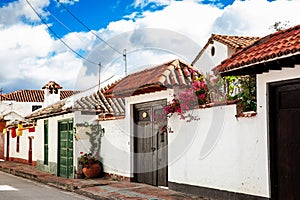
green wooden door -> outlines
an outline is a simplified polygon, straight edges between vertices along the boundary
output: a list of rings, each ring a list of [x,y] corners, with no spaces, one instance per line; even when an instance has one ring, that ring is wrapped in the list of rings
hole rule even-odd
[[[65,121],[61,121],[58,123],[59,135],[59,139],[58,164],[58,175],[62,177],[71,178],[73,178],[73,121],[71,120],[63,120]]]

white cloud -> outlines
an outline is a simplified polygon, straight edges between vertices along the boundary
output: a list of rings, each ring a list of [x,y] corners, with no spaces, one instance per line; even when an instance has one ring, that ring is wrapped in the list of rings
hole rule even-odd
[[[286,22],[284,21],[289,21],[291,26],[296,25],[300,23],[300,1],[288,1],[286,0],[269,2],[265,0],[248,0],[244,1],[236,1],[231,5],[226,7],[223,12],[221,16],[216,20],[212,28],[213,31],[219,33],[228,34],[245,35],[264,36],[272,31],[268,29],[272,25],[277,21]]]
[[[0,24],[5,25],[13,25],[17,23],[22,23],[22,17],[24,17],[28,20],[33,22],[39,20],[38,17],[32,10],[26,1],[27,0],[18,0],[20,1],[15,1],[8,4],[4,7],[0,8]],[[43,14],[41,15],[45,16],[49,14],[45,12],[44,13],[43,8],[48,6],[49,4],[49,0],[29,0],[30,4],[35,8],[37,12]]]
[[[77,2],[79,2],[79,0],[59,0],[60,3],[64,4],[68,4],[72,5]]]
[[[145,27],[167,29],[183,34],[200,43],[205,38],[207,38],[209,31],[210,33],[211,26],[215,19],[221,15],[222,11],[218,8],[216,6],[200,4],[192,1],[188,2],[178,2],[173,2],[163,10],[155,12],[144,12],[144,18],[138,19],[136,23],[138,27],[142,28]]]
[[[135,0],[134,5],[136,8],[139,7],[143,8],[150,4],[151,3],[159,6],[171,4],[169,3],[173,1],[174,0]]]
[[[276,21],[289,21],[291,25],[300,24],[300,1],[291,1],[285,0],[268,2],[267,0],[254,0],[236,1],[231,5],[224,8],[208,4],[204,5],[195,0],[176,1],[172,0],[136,0],[134,6],[142,9],[135,12],[131,15],[124,16],[122,20],[112,22],[106,27],[94,32],[122,53],[124,48],[128,51],[128,71],[136,71],[138,67],[143,67],[164,62],[168,59],[173,59],[174,55],[191,62],[201,49],[200,45],[204,45],[212,33],[247,35],[256,35],[261,36],[270,33],[269,27]],[[69,51],[59,40],[52,38],[44,25],[28,25],[23,19],[34,23],[39,20],[24,0],[20,0],[9,4],[5,7],[0,8],[0,61],[1,71],[6,72],[0,74],[0,87],[15,89],[25,88],[26,84],[34,88],[39,88],[51,79],[58,82],[65,88],[71,88],[75,85],[83,88],[98,84],[98,66],[86,62]],[[84,32],[73,32],[65,35],[62,39],[80,54],[90,51],[87,58],[95,63],[101,62],[106,73],[103,80],[114,74],[122,74],[124,70],[123,56],[115,52],[102,42],[97,39],[93,34]],[[42,9],[49,5],[49,0],[29,0],[40,13],[49,14]],[[164,6],[164,8],[157,11],[140,11],[150,5]],[[62,3],[68,3],[77,1],[66,0]]]

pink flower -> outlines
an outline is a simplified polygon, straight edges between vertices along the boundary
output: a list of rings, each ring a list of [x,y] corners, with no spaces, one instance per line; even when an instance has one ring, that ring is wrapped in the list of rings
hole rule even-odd
[[[200,97],[202,100],[205,100],[206,95],[205,94],[201,94]]]

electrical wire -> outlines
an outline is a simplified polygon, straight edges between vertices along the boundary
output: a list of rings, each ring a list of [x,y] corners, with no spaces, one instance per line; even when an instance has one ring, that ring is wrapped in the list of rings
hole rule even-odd
[[[60,2],[59,0],[56,0],[62,8],[63,7],[76,21],[77,21],[84,27],[89,31],[97,38],[103,42],[109,47],[116,52],[121,55],[123,55],[122,52],[121,52],[112,46],[107,42],[103,39],[99,37],[96,33],[85,24],[77,17],[68,9],[61,3]]]
[[[27,3],[39,18],[42,22],[45,26],[46,25],[49,30],[50,31],[51,31],[54,36],[58,39],[71,51],[79,57],[88,62],[92,64],[98,65],[98,63],[91,61],[86,58],[78,53],[73,49],[63,40],[59,37],[56,33],[46,22],[40,15],[28,0],[26,0]]]
[[[59,19],[52,13],[48,10],[45,8],[43,9],[50,14],[55,20],[56,21],[67,30],[70,32],[74,32],[70,29],[72,28],[70,28]],[[79,39],[83,42],[86,42],[84,40],[77,35],[76,35],[78,38]]]

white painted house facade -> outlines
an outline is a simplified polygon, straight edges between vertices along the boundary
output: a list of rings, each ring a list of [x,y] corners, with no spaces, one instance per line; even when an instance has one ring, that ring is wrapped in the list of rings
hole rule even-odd
[[[224,60],[231,56],[234,53],[251,44],[256,41],[259,37],[239,36],[224,35],[216,34],[212,34],[210,38],[209,38],[207,42],[197,55],[195,59],[193,60],[191,64],[198,69],[204,74],[211,74],[214,67],[218,65]]]
[[[250,120],[236,134],[235,138],[240,138],[243,143],[239,143],[240,147],[237,152],[230,151],[231,147],[236,147],[233,140],[228,148],[223,150],[224,157],[231,152],[239,162],[236,162],[238,168],[237,173],[241,173],[241,176],[234,176],[240,179],[236,184],[224,184],[228,190],[254,195],[267,199],[297,199],[299,194],[299,184],[300,180],[299,175],[300,164],[299,155],[300,151],[299,146],[300,141],[298,124],[300,123],[299,103],[300,93],[299,85],[300,81],[300,25],[268,35],[257,41],[243,50],[235,54],[230,58],[224,61],[214,69],[223,76],[232,75],[256,74],[257,82],[257,114],[254,118],[244,119],[238,119],[236,123],[242,124],[245,120]],[[224,179],[230,178],[228,171],[233,173],[231,167],[223,168]],[[236,126],[232,126],[232,131],[225,134],[232,134]],[[222,179],[214,183],[223,183]]]
[[[62,87],[53,81],[49,81],[43,88],[43,90],[20,90],[6,94],[2,94],[3,98],[0,104],[0,118],[3,123],[5,123],[5,127],[7,133],[1,137],[1,150],[3,147],[3,156],[4,160],[14,161],[19,162],[35,165],[36,163],[35,153],[32,151],[38,151],[34,146],[34,139],[36,135],[34,128],[34,124],[26,122],[25,117],[34,111],[48,105],[44,102],[52,103],[60,100],[74,94],[74,92],[70,90],[65,90],[61,91]],[[57,86],[59,90],[51,92],[51,95],[46,89],[50,85],[55,90]],[[18,128],[18,124],[22,124],[23,127],[22,131]]]

